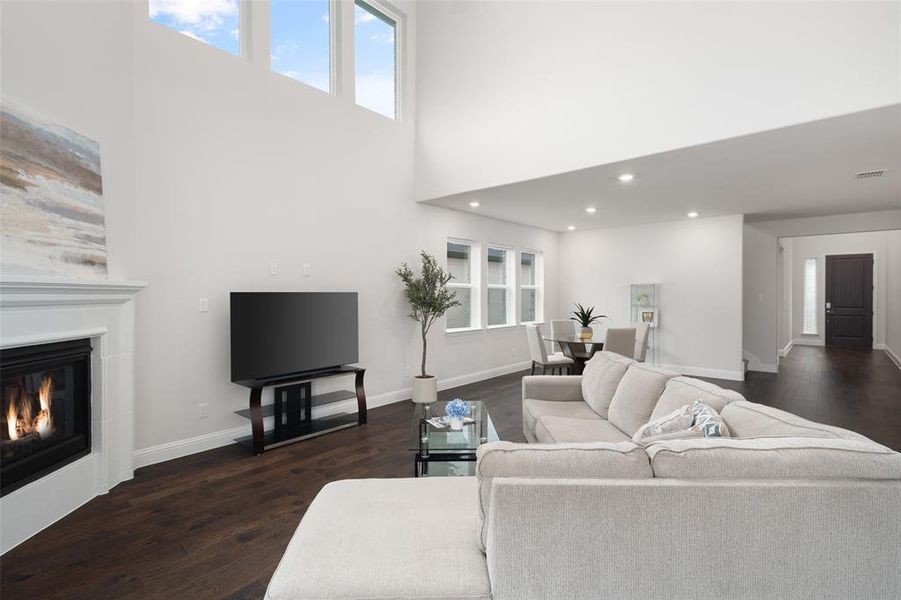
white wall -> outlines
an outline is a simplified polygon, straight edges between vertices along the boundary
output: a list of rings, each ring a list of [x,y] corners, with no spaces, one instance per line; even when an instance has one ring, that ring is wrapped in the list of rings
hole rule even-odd
[[[825,294],[825,255],[869,253],[874,254],[874,304],[873,341],[874,347],[881,347],[885,344],[887,303],[900,304],[898,297],[888,298],[886,294],[886,277],[889,269],[894,271],[901,270],[901,262],[889,265],[887,247],[889,232],[871,232],[799,237],[793,239],[792,294],[792,336],[795,344],[823,345],[825,340],[825,314],[823,309]],[[804,263],[807,258],[817,258],[817,335],[803,334],[803,305]]]
[[[814,217],[755,222],[748,224],[756,229],[784,238],[805,236],[891,230],[901,229],[901,209],[893,210]]]
[[[901,50],[898,43],[901,9],[900,3],[814,2],[496,2],[424,1],[419,8],[418,171],[417,198],[425,199],[548,175],[901,102]]]
[[[779,257],[777,240],[775,236],[746,225],[743,230],[743,354],[750,370],[770,372],[777,372],[778,368],[777,345],[777,324],[772,317],[778,313],[777,273],[774,269]]]
[[[791,237],[779,240],[779,251],[777,268],[779,305],[777,313],[778,333],[777,345],[780,356],[784,356],[791,349],[792,337],[792,322],[791,307],[793,299],[792,292],[792,275],[793,245]]]
[[[887,232],[887,252],[888,256],[887,263],[885,293],[887,301],[886,312],[886,329],[885,340],[886,350],[898,366],[901,368],[901,230]]]
[[[136,306],[136,445],[139,465],[230,441],[236,427],[250,428],[233,411],[247,406],[247,390],[229,383],[227,294],[231,290],[352,290],[360,293],[360,364],[367,368],[366,390],[374,404],[408,397],[409,375],[418,365],[419,342],[393,270],[402,262],[417,262],[420,248],[443,257],[446,236],[542,250],[546,265],[545,311],[552,315],[556,306],[557,234],[415,203],[414,198],[414,78],[407,78],[404,117],[397,123],[356,106],[351,95],[335,98],[268,71],[265,41],[253,49],[258,62],[234,57],[148,21],[146,4],[28,2],[3,5],[3,92],[52,119],[98,139],[101,147],[112,277],[149,281]],[[430,369],[446,382],[482,377],[528,360],[526,337],[520,327],[446,336],[441,322],[430,337]],[[408,20],[407,75],[415,74],[415,4],[402,2]],[[200,297],[209,298],[209,313],[197,312]],[[209,417],[199,418],[197,404],[208,402]],[[346,4],[345,25],[352,27],[352,5]],[[279,263],[280,275],[268,275],[271,262]],[[312,277],[302,277],[303,264],[311,264]],[[255,14],[257,30],[266,13]]]
[[[659,363],[688,374],[737,379],[742,377],[742,217],[737,215],[622,228],[572,232],[561,235],[559,248],[560,282],[559,306],[562,317],[575,302],[596,306],[600,312],[613,318],[606,325],[621,326],[629,322],[629,285],[633,283],[659,283]]]

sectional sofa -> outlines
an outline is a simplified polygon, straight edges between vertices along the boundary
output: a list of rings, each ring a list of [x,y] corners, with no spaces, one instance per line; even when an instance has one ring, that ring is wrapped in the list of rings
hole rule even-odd
[[[344,598],[465,599],[593,598],[742,599],[890,599],[901,597],[901,455],[853,432],[820,424],[744,399],[740,394],[604,352],[590,360],[582,377],[536,376],[523,378],[523,425],[528,444],[504,442],[486,444],[478,450],[477,477],[338,481],[325,486],[305,514],[267,590],[267,600]],[[643,445],[632,439],[642,424],[697,400],[714,407],[725,424],[729,437],[673,439]]]

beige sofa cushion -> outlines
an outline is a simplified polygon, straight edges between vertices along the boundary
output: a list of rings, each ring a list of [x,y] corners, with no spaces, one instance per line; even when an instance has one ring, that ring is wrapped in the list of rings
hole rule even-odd
[[[651,444],[646,448],[656,478],[695,479],[901,479],[901,455],[872,441],[817,438],[758,438],[754,439],[709,438],[689,440],[674,440]]]
[[[658,402],[668,380],[679,375],[677,373],[637,363],[630,366],[616,390],[610,404],[608,417],[611,423],[624,432],[631,436],[643,425],[648,422],[654,409]]]
[[[581,382],[583,399],[595,412],[603,418],[608,418],[608,410],[612,399],[621,380],[630,366],[636,363],[634,360],[612,352],[601,351],[597,353],[586,363]]]
[[[544,416],[555,416],[594,420],[602,420],[585,402],[562,402],[530,399],[525,399],[523,403],[523,417],[524,427],[528,433],[535,437],[537,419]]]
[[[787,412],[767,406],[742,400],[730,403],[720,413],[729,428],[732,436],[736,438],[777,437],[811,437],[832,438],[870,441],[866,437],[851,431],[807,420]]]
[[[473,477],[436,477],[351,480],[329,483],[319,493],[306,511],[268,585],[265,600],[380,599],[491,600],[491,587],[485,557],[473,535],[478,513],[477,480]],[[436,540],[439,555],[423,550],[430,545],[422,540]],[[223,596],[210,590],[192,596]]]
[[[745,399],[742,395],[735,391],[722,388],[714,384],[690,377],[679,376],[669,380],[652,413],[650,419],[654,420],[693,402],[699,400],[710,406],[719,413],[731,402]]]
[[[625,441],[630,438],[607,421],[602,419],[592,419],[546,416],[538,418],[535,429],[535,435],[538,442],[543,443],[576,442],[614,442]]]
[[[584,479],[588,478],[607,479],[644,479],[653,477],[648,457],[642,446],[629,441],[614,443],[560,444],[524,444],[509,442],[494,442],[481,445],[477,451],[476,473],[479,490],[479,541],[484,552],[486,543],[487,529],[485,520],[490,500],[491,485],[494,478],[505,477]],[[532,515],[537,519],[541,515]]]

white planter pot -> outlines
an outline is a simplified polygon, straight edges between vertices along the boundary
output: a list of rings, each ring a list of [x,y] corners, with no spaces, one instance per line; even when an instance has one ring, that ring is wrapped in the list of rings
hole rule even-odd
[[[414,403],[429,404],[437,402],[437,378],[434,376],[429,376],[424,378],[415,376],[412,380],[412,399]]]
[[[464,421],[465,420],[461,417],[454,418],[452,417],[448,419],[450,429],[458,431],[463,429]]]

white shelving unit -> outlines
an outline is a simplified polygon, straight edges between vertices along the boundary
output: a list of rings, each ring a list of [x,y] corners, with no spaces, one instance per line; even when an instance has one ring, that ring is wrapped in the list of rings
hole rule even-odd
[[[635,323],[649,322],[651,326],[648,343],[648,349],[646,357],[646,363],[657,364],[658,358],[658,330],[659,320],[658,297],[658,284],[630,284],[630,299],[629,297],[631,321]]]

